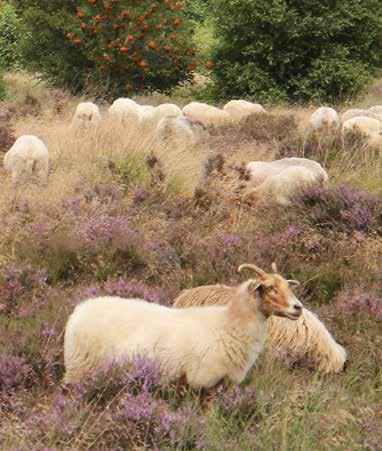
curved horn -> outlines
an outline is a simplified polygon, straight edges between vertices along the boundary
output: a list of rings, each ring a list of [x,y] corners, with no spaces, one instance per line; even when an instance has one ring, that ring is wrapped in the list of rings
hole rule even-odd
[[[299,281],[290,279],[291,280],[287,280],[288,284],[292,286],[299,286],[300,284],[300,282]]]
[[[266,276],[266,272],[261,269],[255,265],[253,264],[243,264],[239,266],[238,271],[239,272],[240,272],[244,269],[249,269],[253,271],[261,277],[262,277]]]
[[[276,262],[274,262],[271,264],[271,268],[274,273],[278,273],[278,270]]]

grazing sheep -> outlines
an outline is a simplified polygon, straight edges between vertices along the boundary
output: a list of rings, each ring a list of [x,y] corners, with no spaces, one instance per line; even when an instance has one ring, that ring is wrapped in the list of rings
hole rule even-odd
[[[4,166],[5,170],[12,173],[12,181],[14,185],[31,178],[34,171],[41,182],[46,182],[48,177],[49,167],[49,153],[45,144],[38,138],[32,135],[23,135],[17,139],[13,145],[4,156]]]
[[[302,310],[302,305],[289,288],[288,282],[279,275],[265,275],[257,282],[248,280],[233,291],[231,301],[225,306],[197,307],[186,309],[171,308],[150,303],[140,299],[125,299],[114,297],[105,297],[90,299],[77,306],[67,322],[64,341],[65,383],[77,382],[84,376],[115,362],[129,362],[136,354],[142,354],[159,362],[163,377],[170,381],[184,376],[192,388],[208,388],[214,386],[226,377],[235,383],[241,383],[256,360],[264,345],[267,331],[267,318],[271,315],[278,315],[294,320],[298,319]]]
[[[288,206],[292,204],[291,199],[305,189],[314,186],[323,186],[323,178],[317,175],[311,170],[301,166],[291,166],[281,171],[279,174],[268,176],[263,183],[249,191],[249,196],[254,197],[259,200],[263,201],[272,202],[282,206]]]
[[[368,117],[354,117],[345,121],[342,127],[342,135],[343,141],[345,145],[350,141],[351,143],[354,133],[360,133],[366,137],[370,145],[381,145],[382,122],[376,119]]]
[[[233,120],[228,112],[210,105],[202,103],[196,102],[192,102],[183,108],[183,114],[187,117],[192,121],[198,121],[202,123],[206,127],[211,127],[227,125]]]
[[[201,123],[193,122],[184,116],[173,115],[165,117],[160,120],[156,128],[156,135],[159,141],[164,144],[181,144],[185,146],[192,146],[200,142],[207,133],[205,129]]]
[[[288,354],[297,359],[308,358],[320,372],[325,373],[338,372],[342,370],[347,358],[346,350],[337,342],[316,315],[304,307],[299,320],[292,322],[276,316],[271,316],[268,320],[268,333],[265,345],[265,352],[276,351],[276,355]],[[207,286],[184,290],[174,302],[174,307],[179,308],[200,306],[225,305],[229,303],[235,292],[235,288],[217,285],[215,286]],[[248,268],[257,272],[257,268],[250,265],[243,265],[241,269]],[[277,272],[275,264],[272,269]]]
[[[122,124],[134,127],[138,125],[140,121],[140,112],[141,106],[134,101],[128,98],[120,98],[115,100],[109,109],[109,115],[113,118],[116,123]]]
[[[342,116],[342,122],[344,123],[350,119],[356,117],[368,117],[379,120],[381,116],[376,112],[375,111],[360,109],[350,109],[345,112]]]
[[[228,112],[233,120],[237,122],[246,117],[253,114],[262,114],[267,112],[260,104],[254,103],[249,102],[244,100],[230,100],[223,108],[223,110]]]
[[[161,119],[171,116],[182,116],[182,112],[180,108],[173,104],[162,104],[156,107],[151,107],[147,110],[142,112],[140,118],[140,122],[141,126],[145,127],[154,131]]]
[[[258,186],[266,180],[270,176],[275,176],[287,168],[293,166],[299,166],[304,167],[316,174],[317,178],[322,180],[322,183],[326,183],[329,178],[327,173],[323,167],[317,162],[306,158],[291,157],[289,158],[285,158],[269,162],[254,161],[247,164],[246,169],[252,187]]]
[[[101,121],[101,117],[98,106],[91,102],[78,103],[71,125],[75,130],[88,130],[99,126]]]

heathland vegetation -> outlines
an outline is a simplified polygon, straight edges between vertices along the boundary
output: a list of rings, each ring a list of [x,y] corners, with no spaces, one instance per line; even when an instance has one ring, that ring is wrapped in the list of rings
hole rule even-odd
[[[50,174],[45,185],[32,180],[15,186],[1,166],[0,225],[0,449],[251,449],[316,450],[380,449],[382,441],[382,293],[381,282],[382,238],[382,166],[381,139],[372,142],[360,134],[345,142],[339,130],[332,135],[316,134],[305,144],[308,121],[318,101],[332,101],[340,113],[351,107],[382,105],[382,87],[377,75],[381,65],[381,3],[369,1],[312,2],[201,0],[143,2],[121,1],[49,1],[0,1],[0,123],[0,152],[2,156],[20,135],[37,135],[49,148]],[[63,335],[67,318],[81,300],[101,295],[137,297],[169,306],[183,289],[218,283],[235,286],[245,279],[236,272],[239,265],[250,261],[269,271],[274,260],[284,277],[302,282],[295,292],[299,299],[322,320],[348,354],[347,368],[337,374],[321,374],[311,356],[267,349],[242,385],[229,390],[219,386],[207,401],[185,384],[162,384],[157,363],[138,357],[128,371],[115,367],[67,390],[64,386]],[[191,149],[178,145],[158,148],[154,130],[118,125],[108,115],[109,104],[118,96],[132,97],[143,106],[173,102],[181,107],[197,99],[220,105],[232,97],[266,101],[266,114],[253,114],[235,123],[204,129],[203,140]],[[303,155],[321,163],[330,176],[328,186],[305,189],[292,198],[290,206],[273,205],[244,195],[247,185],[245,164],[254,160],[265,161]],[[102,120],[98,127],[83,134],[70,126],[77,103],[89,99],[99,104]],[[160,171],[155,172],[155,159],[160,160]]]

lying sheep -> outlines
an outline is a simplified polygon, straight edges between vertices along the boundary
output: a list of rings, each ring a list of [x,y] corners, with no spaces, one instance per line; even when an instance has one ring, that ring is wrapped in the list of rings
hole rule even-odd
[[[268,162],[258,161],[254,161],[247,164],[246,170],[251,186],[258,186],[266,180],[270,176],[275,176],[282,172],[285,169],[292,166],[299,166],[304,167],[311,171],[325,184],[329,178],[327,173],[323,167],[317,162],[306,158],[291,157],[289,158],[285,158]]]
[[[276,351],[276,355],[288,354],[297,359],[308,358],[321,373],[340,372],[343,368],[347,357],[345,349],[339,345],[316,315],[304,307],[300,318],[296,321],[292,322],[276,316],[271,316],[268,320],[268,333],[265,345],[265,352]],[[229,303],[234,295],[235,288],[219,285],[214,286],[207,286],[184,290],[174,302],[174,307],[179,308],[200,306],[225,305]],[[253,265],[242,265],[240,269],[252,269],[260,279],[264,277],[263,272]],[[273,264],[272,269],[277,273],[277,268]]]
[[[84,102],[78,104],[73,118],[70,126],[76,130],[88,130],[96,127],[100,125],[101,117],[98,106],[91,102]]]
[[[352,118],[357,117],[369,117],[375,119],[380,120],[381,116],[375,111],[360,109],[349,109],[351,110],[347,110],[342,116],[342,119],[343,123]]]
[[[323,180],[321,176],[318,176],[311,170],[301,166],[291,166],[281,171],[279,174],[268,176],[263,183],[252,189],[250,189],[248,195],[260,201],[272,202],[282,206],[288,206],[292,203],[291,199],[302,192],[303,190],[313,186],[323,186]]]
[[[202,123],[206,127],[214,127],[226,125],[230,123],[232,119],[228,112],[210,105],[202,103],[196,102],[192,102],[183,108],[183,114],[187,117],[192,121],[198,121]]]
[[[20,182],[26,181],[32,177],[33,172],[35,172],[40,182],[46,182],[48,177],[49,169],[49,153],[45,144],[38,138],[32,135],[23,135],[17,139],[13,145],[4,156],[4,166],[5,170],[12,173],[12,181],[14,185]]]
[[[139,299],[125,299],[114,297],[105,297],[89,299],[77,306],[68,321],[65,332],[64,345],[65,383],[77,382],[87,375],[104,368],[114,362],[127,363],[137,354],[142,354],[159,362],[164,378],[170,381],[184,376],[190,386],[197,389],[213,387],[226,377],[235,383],[241,383],[256,360],[264,345],[267,332],[267,318],[271,315],[277,315],[294,320],[298,319],[302,310],[302,305],[292,292],[287,281],[277,274],[268,274],[258,281],[248,280],[232,291],[231,301],[227,305],[182,309],[165,307]]]
[[[118,124],[122,124],[134,127],[139,125],[140,119],[140,105],[134,101],[128,98],[120,98],[115,100],[109,109],[109,116]]]
[[[223,110],[229,113],[233,121],[237,122],[246,117],[253,114],[262,114],[267,112],[260,104],[254,103],[249,102],[244,100],[230,100],[223,108]]]

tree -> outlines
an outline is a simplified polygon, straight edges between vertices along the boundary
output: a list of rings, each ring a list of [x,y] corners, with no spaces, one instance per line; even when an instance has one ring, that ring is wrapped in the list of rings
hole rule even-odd
[[[382,65],[382,1],[374,0],[211,0],[216,18],[215,24],[218,41],[213,58],[214,65],[213,74],[217,96],[225,98],[243,96],[262,101],[279,100],[308,101],[306,100],[333,101],[359,92]]]
[[[19,44],[20,38],[20,21],[17,16],[14,8],[11,3],[0,3],[0,69],[8,70],[15,66],[20,60]]]

